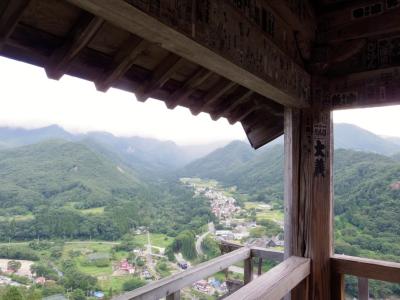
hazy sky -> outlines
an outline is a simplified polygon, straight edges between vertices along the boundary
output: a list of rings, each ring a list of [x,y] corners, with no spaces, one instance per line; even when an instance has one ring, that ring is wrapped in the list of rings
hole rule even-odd
[[[59,81],[48,80],[43,69],[0,57],[0,126],[35,128],[53,124],[57,124],[72,132],[107,131],[116,135],[131,136],[136,135],[174,141],[180,144],[204,143],[224,140],[247,139],[240,124],[230,125],[225,118],[218,121],[212,121],[209,115],[202,113],[196,117],[192,115],[188,109],[179,107],[173,110],[168,110],[163,102],[151,99],[144,103],[138,102],[133,94],[114,89],[110,89],[107,93],[97,92],[93,84],[83,80],[65,76]],[[345,111],[334,112],[334,122],[345,122],[354,124],[381,135],[400,136],[400,105],[391,107]]]

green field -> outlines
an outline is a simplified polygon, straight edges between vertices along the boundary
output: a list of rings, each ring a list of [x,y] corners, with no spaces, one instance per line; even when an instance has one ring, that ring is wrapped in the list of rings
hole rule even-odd
[[[283,222],[284,218],[284,214],[282,211],[270,209],[265,203],[261,202],[245,202],[244,205],[245,205],[245,209],[249,210],[252,209],[256,209],[256,216],[257,220],[266,219],[279,223]]]
[[[150,234],[151,244],[154,246],[158,247],[165,248],[170,244],[173,242],[173,238],[167,236],[163,234]],[[135,240],[139,243],[143,245],[147,244],[147,234],[140,234],[142,235],[137,235],[135,236]]]

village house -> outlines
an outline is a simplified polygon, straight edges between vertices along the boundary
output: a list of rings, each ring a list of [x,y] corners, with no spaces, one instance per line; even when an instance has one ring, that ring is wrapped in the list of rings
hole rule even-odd
[[[120,276],[128,274],[134,274],[135,272],[135,267],[125,259],[121,261],[115,266],[115,270],[114,273],[116,276]]]

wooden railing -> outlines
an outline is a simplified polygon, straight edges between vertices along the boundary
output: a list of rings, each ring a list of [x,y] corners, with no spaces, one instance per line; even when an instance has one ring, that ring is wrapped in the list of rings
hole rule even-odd
[[[345,300],[344,289],[344,275],[352,275],[358,277],[358,300],[369,300],[369,294],[368,279],[372,279],[396,283],[400,283],[400,263],[389,262],[364,258],[342,255],[333,255],[331,259],[332,272],[333,272],[332,276],[334,280],[333,289],[334,299]]]
[[[260,297],[276,300],[280,299],[284,296],[294,287],[310,274],[310,260],[305,258],[295,257],[291,257],[265,273],[261,275],[261,265],[263,260],[268,259],[279,261],[283,261],[283,253],[258,247],[245,247],[233,244],[221,245],[222,252],[229,252],[211,260],[198,265],[180,273],[170,276],[114,298],[116,300],[151,300],[165,298],[168,300],[176,300],[180,299],[180,290],[200,280],[210,276],[220,271],[225,270],[232,265],[244,260],[244,286],[224,299],[235,300],[243,299],[252,300],[260,299]],[[259,265],[258,270],[259,276],[253,280],[253,260],[258,258]]]

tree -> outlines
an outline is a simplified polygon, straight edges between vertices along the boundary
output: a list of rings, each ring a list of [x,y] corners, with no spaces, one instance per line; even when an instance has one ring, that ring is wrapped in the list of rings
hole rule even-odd
[[[14,271],[12,272],[17,272],[21,267],[21,262],[13,260],[9,260],[11,261],[8,261],[7,266],[8,269]]]
[[[84,291],[81,290],[81,289],[77,289],[72,292],[71,296],[73,300],[85,300],[86,298]]]
[[[147,282],[143,280],[138,277],[135,277],[131,279],[125,282],[124,282],[123,286],[123,290],[126,291],[130,291],[138,288],[145,285],[146,283]]]
[[[2,300],[24,300],[24,298],[21,292],[17,287],[11,286],[12,287],[7,287],[6,291],[2,297]]]

